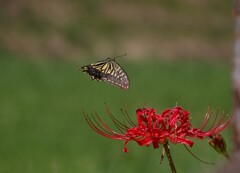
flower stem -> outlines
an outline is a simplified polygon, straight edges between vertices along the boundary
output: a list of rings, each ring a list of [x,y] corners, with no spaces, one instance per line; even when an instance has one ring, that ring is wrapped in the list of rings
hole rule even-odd
[[[230,155],[226,152],[227,153],[223,153],[224,157],[229,161],[233,160],[232,159]]]
[[[169,144],[168,142],[167,142],[163,144],[163,146],[168,158],[169,164],[171,168],[172,173],[177,173],[175,167],[170,153]]]

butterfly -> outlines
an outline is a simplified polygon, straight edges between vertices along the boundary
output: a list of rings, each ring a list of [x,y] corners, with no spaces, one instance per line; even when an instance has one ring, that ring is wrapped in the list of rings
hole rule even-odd
[[[121,57],[127,55],[125,54],[112,58],[107,58],[104,60],[84,66],[77,68],[80,70],[89,74],[90,75],[92,80],[103,81],[119,87],[126,90],[129,88],[129,81],[128,77],[126,73],[123,69],[115,60],[116,58]]]

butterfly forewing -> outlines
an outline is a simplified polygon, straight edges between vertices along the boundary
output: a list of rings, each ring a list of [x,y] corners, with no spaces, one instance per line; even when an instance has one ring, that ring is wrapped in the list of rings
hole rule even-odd
[[[106,63],[105,61],[101,61],[91,64],[90,65],[91,67],[98,70],[102,72],[103,66],[107,64]]]

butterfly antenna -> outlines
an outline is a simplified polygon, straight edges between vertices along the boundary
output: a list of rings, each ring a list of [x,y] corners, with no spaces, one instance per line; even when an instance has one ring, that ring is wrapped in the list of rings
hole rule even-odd
[[[115,57],[111,58],[114,60],[117,58],[122,57],[127,55],[127,53],[124,54],[120,55],[119,55]]]

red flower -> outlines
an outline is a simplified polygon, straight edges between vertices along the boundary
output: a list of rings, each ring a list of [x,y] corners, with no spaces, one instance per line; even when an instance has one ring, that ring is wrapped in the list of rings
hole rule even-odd
[[[119,140],[124,140],[124,152],[128,152],[126,145],[129,141],[133,141],[137,142],[141,146],[148,146],[152,144],[154,148],[158,148],[160,144],[164,144],[169,141],[173,143],[178,143],[187,145],[192,147],[194,143],[190,138],[195,138],[202,139],[217,134],[227,127],[231,119],[224,114],[219,118],[216,116],[210,127],[206,130],[204,130],[208,124],[212,113],[208,111],[199,128],[192,127],[189,116],[190,112],[178,106],[172,108],[164,110],[161,114],[156,113],[154,108],[144,108],[136,110],[137,116],[137,124],[133,123],[126,112],[122,111],[125,118],[128,123],[131,127],[128,126],[124,123],[122,123],[113,116],[107,108],[108,114],[114,123],[121,133],[114,132],[107,124],[105,124],[99,116],[95,113],[96,119],[93,115],[91,120],[90,116],[85,115],[85,118],[90,127],[95,131],[101,135],[112,139]]]

